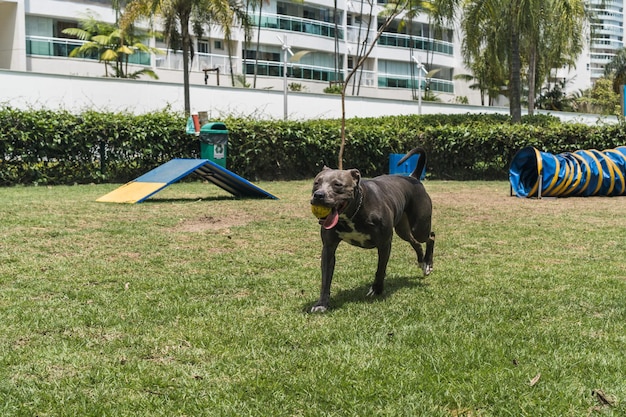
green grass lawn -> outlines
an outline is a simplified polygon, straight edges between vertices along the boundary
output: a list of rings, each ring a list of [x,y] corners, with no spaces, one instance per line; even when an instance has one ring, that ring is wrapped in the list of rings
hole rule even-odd
[[[281,200],[238,200],[212,185],[195,182],[177,183],[143,203],[134,205],[98,203],[94,200],[114,189],[114,185],[2,188],[0,197],[0,415],[5,416],[479,416],[626,416],[626,198],[516,199],[505,182],[425,182],[434,204],[435,272],[423,279],[408,243],[395,239],[383,297],[365,298],[376,268],[376,252],[340,244],[331,297],[331,310],[325,314],[307,314],[319,294],[321,245],[318,225],[309,208],[310,181],[257,183]]]

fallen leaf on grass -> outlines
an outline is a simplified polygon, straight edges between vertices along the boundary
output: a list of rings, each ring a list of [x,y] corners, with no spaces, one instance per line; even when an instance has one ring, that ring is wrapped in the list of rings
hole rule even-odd
[[[596,398],[600,404],[605,405],[611,406],[611,407],[615,406],[615,400],[609,396],[606,395],[602,390],[598,389],[594,389],[593,391],[592,389],[592,396],[596,397]]]
[[[537,384],[537,383],[541,377],[541,373],[538,373],[530,382],[530,386],[532,387]]]

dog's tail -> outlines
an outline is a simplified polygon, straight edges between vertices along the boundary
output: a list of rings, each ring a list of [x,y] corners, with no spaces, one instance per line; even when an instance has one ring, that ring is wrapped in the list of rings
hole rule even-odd
[[[426,151],[421,147],[416,147],[410,151],[398,162],[398,166],[402,164],[412,156],[417,154],[419,156],[418,161],[414,170],[411,174],[411,176],[419,180],[422,172],[426,164],[427,157],[426,156]]]

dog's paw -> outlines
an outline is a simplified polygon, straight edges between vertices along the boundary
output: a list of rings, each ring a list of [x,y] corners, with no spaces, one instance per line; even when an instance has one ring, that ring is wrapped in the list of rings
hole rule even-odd
[[[328,310],[327,306],[321,305],[316,305],[312,307],[310,311],[312,313],[324,313]]]
[[[368,297],[373,297],[379,295],[380,295],[384,292],[383,291],[382,289],[377,289],[373,284],[369,289],[366,295]]]
[[[420,263],[419,264],[419,265],[423,272],[423,274],[425,277],[429,275],[433,270],[433,266],[424,262]]]

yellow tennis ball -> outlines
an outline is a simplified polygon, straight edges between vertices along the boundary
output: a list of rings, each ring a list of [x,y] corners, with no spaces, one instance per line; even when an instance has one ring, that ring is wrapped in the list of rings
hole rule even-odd
[[[331,208],[325,206],[319,205],[311,205],[311,210],[314,215],[318,218],[324,218],[328,216],[331,212]]]

